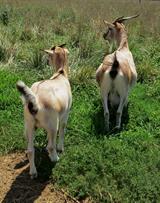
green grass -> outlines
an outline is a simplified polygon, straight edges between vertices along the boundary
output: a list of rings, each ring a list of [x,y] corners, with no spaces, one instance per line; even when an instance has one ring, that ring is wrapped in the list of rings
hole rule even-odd
[[[13,1],[8,4],[4,0],[0,9],[0,154],[4,154],[19,150],[24,150],[26,146],[26,142],[23,135],[23,106],[15,86],[17,80],[22,79],[29,85],[38,80],[49,78],[53,72],[51,68],[47,66],[45,55],[39,50],[51,47],[54,44],[60,44],[66,42],[70,52],[69,59],[69,64],[71,68],[70,78],[73,95],[73,103],[68,123],[65,139],[65,150],[64,154],[60,155],[60,160],[52,170],[51,178],[54,185],[57,187],[63,188],[78,199],[84,199],[89,196],[95,202],[160,202],[160,163],[159,159],[160,155],[160,57],[160,42],[157,40],[159,36],[159,7],[153,2],[144,2],[141,8],[144,14],[139,17],[136,21],[131,21],[127,27],[129,31],[129,44],[134,57],[138,72],[138,82],[130,95],[128,109],[124,110],[122,122],[122,127],[120,131],[114,131],[115,118],[114,111],[111,112],[111,130],[107,135],[104,131],[104,125],[103,112],[99,90],[95,81],[95,72],[109,48],[102,38],[103,28],[102,18],[111,20],[123,14],[125,6],[125,15],[135,14],[140,6],[132,2],[123,0],[120,4],[109,0],[107,1],[100,0],[101,4],[94,0],[85,1],[83,5],[79,0],[75,1],[60,1],[53,5],[53,2],[47,0],[45,4],[41,1],[33,0],[31,5],[24,0],[23,2],[19,1]],[[39,149],[46,147],[46,133],[40,129],[36,134],[35,144]],[[44,163],[43,167],[38,164],[38,169],[40,173],[44,173],[43,168],[48,174],[51,166]],[[116,10],[114,5],[117,4]]]
[[[74,95],[74,102],[68,126],[68,131],[66,141],[66,151],[60,160],[53,172],[55,181],[57,185],[64,186],[68,189],[71,194],[81,199],[90,196],[99,202],[112,202],[111,197],[114,202],[131,202],[131,200],[142,202],[152,202],[160,200],[159,191],[160,171],[159,173],[160,165],[158,157],[160,152],[159,141],[159,126],[160,116],[159,103],[155,98],[146,96],[148,85],[137,85],[130,98],[130,102],[128,110],[129,118],[128,122],[122,126],[122,132],[110,133],[107,135],[103,135],[103,127],[101,130],[101,134],[96,134],[95,123],[93,123],[93,118],[99,110],[101,116],[103,116],[101,109],[97,103],[98,97],[95,92],[96,88],[94,86],[83,88],[82,86]],[[103,121],[99,116],[100,122]]]

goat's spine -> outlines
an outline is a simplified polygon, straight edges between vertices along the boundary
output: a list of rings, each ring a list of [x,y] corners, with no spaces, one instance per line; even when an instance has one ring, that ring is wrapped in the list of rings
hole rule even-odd
[[[117,60],[116,53],[115,51],[115,56],[114,61],[112,65],[111,69],[109,73],[111,78],[114,80],[118,73],[119,63]]]
[[[16,86],[18,90],[23,96],[28,107],[29,112],[33,115],[37,114],[38,110],[38,105],[37,107],[36,99],[34,94],[31,90],[26,84],[25,86],[25,83],[21,81],[18,81],[16,85]]]

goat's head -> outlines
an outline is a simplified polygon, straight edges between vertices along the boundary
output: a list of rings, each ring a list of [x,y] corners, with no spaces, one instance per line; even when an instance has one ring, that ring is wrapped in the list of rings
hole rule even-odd
[[[118,38],[120,30],[121,31],[125,31],[124,21],[134,18],[138,17],[140,15],[136,15],[128,17],[123,17],[123,16],[119,18],[118,18],[113,22],[111,23],[105,20],[104,21],[105,25],[107,26],[107,30],[106,31],[103,35],[103,37],[104,39],[109,41],[110,43],[116,41]]]
[[[48,57],[49,65],[54,66],[55,66],[57,72],[60,68],[64,68],[65,69],[67,65],[67,55],[69,52],[67,48],[65,48],[65,44],[63,44],[58,46],[54,46],[49,50],[44,50],[48,55]],[[68,70],[66,70],[67,72],[68,74]]]

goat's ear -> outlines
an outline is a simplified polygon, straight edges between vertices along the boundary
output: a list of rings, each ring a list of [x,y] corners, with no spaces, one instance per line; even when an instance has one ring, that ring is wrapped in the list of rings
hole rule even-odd
[[[45,53],[49,54],[53,54],[53,50],[44,50]]]
[[[58,46],[56,46],[54,52],[56,53],[60,53],[61,52],[61,48]]]
[[[69,50],[66,48],[64,48],[64,51],[68,54],[69,54]]]
[[[114,28],[116,26],[114,24],[107,22],[109,21],[103,20],[104,24],[108,26],[110,28]]]

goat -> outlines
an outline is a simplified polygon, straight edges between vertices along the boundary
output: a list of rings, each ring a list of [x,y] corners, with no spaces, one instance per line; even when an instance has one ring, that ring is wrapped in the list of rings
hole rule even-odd
[[[31,178],[37,177],[37,172],[34,160],[35,155],[34,144],[34,138],[33,134],[35,129],[39,127],[43,128],[47,131],[48,139],[48,143],[47,148],[50,159],[54,162],[57,162],[59,159],[57,152],[57,150],[62,152],[64,149],[64,131],[66,126],[69,113],[72,102],[72,97],[70,85],[68,78],[67,55],[69,52],[63,45],[54,47],[50,50],[44,50],[49,56],[49,65],[55,65],[56,73],[49,79],[37,82],[34,83],[31,88],[30,88],[21,81],[17,82],[17,89],[22,95],[24,99],[24,113],[25,133],[28,143],[27,153],[29,161],[30,167],[30,172]],[[57,132],[59,132],[59,140],[58,145],[56,150],[56,142]]]
[[[124,105],[127,106],[128,94],[132,86],[136,83],[137,77],[137,73],[132,54],[129,49],[127,37],[127,33],[125,27],[123,23],[126,20],[134,18],[139,15],[129,17],[121,17],[117,19],[112,23],[105,21],[104,22],[107,26],[107,31],[103,34],[104,39],[108,41],[113,44],[115,42],[118,48],[113,53],[108,55],[104,58],[103,63],[99,67],[96,72],[96,80],[99,84],[101,93],[103,106],[104,107],[105,129],[109,132],[109,117],[108,100],[112,106],[118,106],[116,118],[116,127],[118,130],[121,126],[121,118]]]

